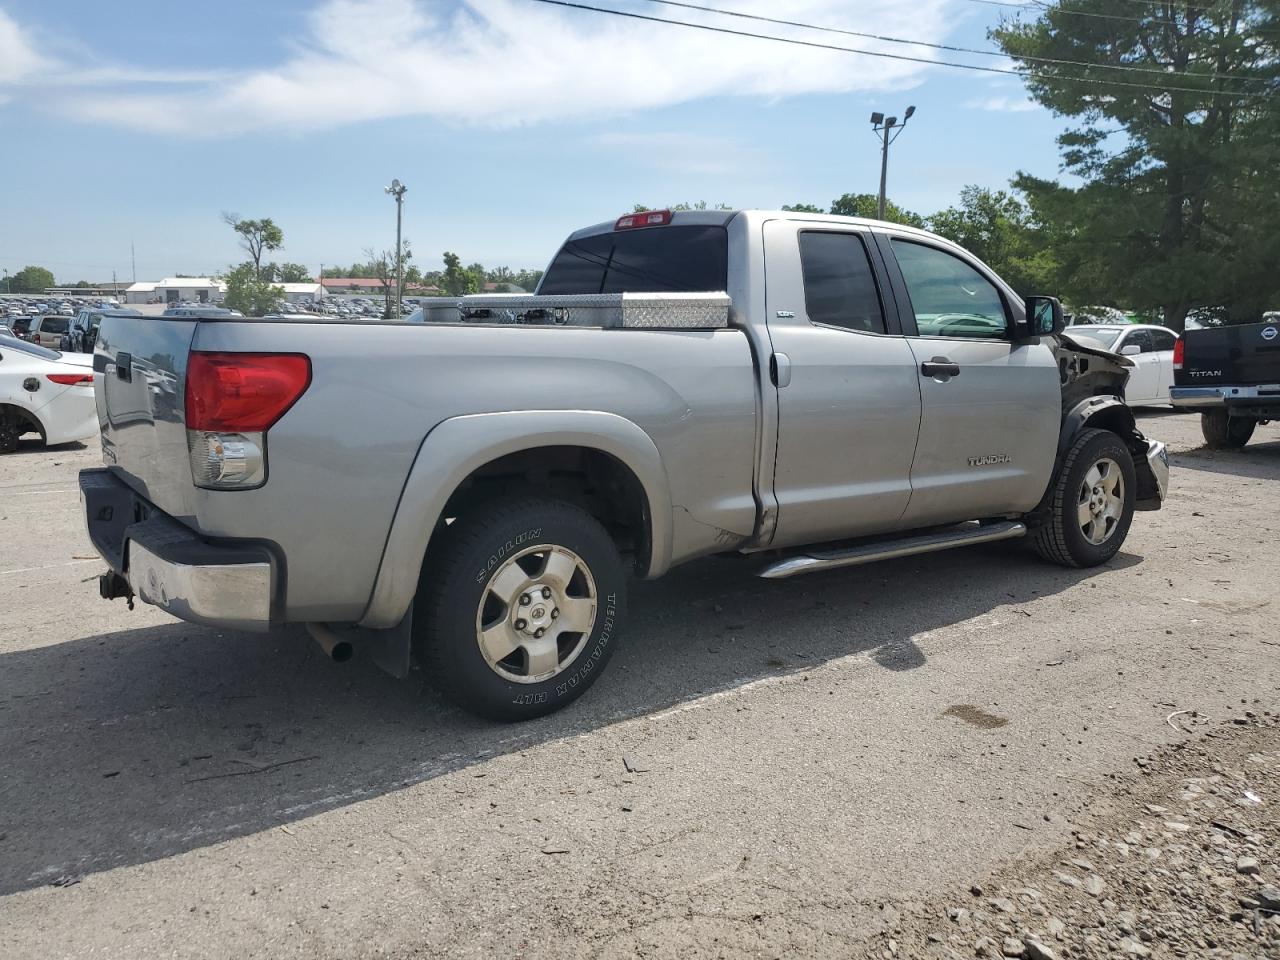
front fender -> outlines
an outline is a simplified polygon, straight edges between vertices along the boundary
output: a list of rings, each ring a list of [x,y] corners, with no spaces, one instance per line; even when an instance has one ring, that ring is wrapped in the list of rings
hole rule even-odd
[[[475,470],[500,457],[526,450],[552,446],[580,446],[605,452],[627,466],[640,482],[646,496],[651,550],[647,563],[650,577],[664,572],[670,566],[672,535],[672,513],[668,480],[660,453],[647,433],[631,421],[611,413],[591,411],[516,411],[459,416],[441,422],[425,436],[409,473],[392,522],[370,600],[359,626],[386,629],[399,623],[416,593],[421,568],[434,528],[451,495]]]
[[[1077,435],[1086,428],[1096,428],[1108,430],[1118,435],[1125,443],[1132,455],[1137,479],[1136,506],[1138,510],[1159,510],[1168,490],[1168,457],[1164,444],[1148,440],[1137,427],[1134,415],[1130,407],[1119,396],[1103,395],[1090,397],[1074,405],[1063,418],[1054,473],[1042,504],[1046,504],[1063,461]]]

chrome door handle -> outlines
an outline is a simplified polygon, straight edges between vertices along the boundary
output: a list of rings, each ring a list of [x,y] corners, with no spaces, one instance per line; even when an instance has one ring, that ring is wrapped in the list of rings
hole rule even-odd
[[[940,379],[947,379],[960,376],[960,365],[944,357],[935,357],[930,361],[922,362],[920,368],[922,376]]]

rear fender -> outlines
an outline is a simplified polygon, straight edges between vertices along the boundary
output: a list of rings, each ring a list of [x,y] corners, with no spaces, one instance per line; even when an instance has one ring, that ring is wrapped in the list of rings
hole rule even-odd
[[[650,437],[638,425],[615,414],[591,411],[520,411],[459,416],[439,423],[424,439],[404,486],[389,533],[371,599],[358,625],[369,628],[389,628],[399,624],[415,595],[422,566],[433,530],[452,494],[477,469],[501,457],[526,450],[556,446],[579,446],[604,452],[628,467],[639,481],[647,499],[650,551],[647,576],[659,576],[671,565],[672,515],[668,481],[660,454]]]

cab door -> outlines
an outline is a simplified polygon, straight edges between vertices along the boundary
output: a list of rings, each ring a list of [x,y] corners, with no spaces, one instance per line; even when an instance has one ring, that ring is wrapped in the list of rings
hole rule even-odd
[[[814,543],[895,530],[911,497],[910,472],[920,420],[920,392],[914,356],[899,328],[880,257],[869,231],[841,224],[777,220],[764,224],[767,323],[772,353],[768,359],[779,402],[774,484],[779,513],[772,546]]]
[[[1011,292],[961,249],[917,235],[884,234],[878,237],[897,295],[901,323],[913,354],[922,403],[919,437],[911,470],[912,498],[903,519],[904,526],[915,527],[1022,513],[1037,505],[1046,488],[1055,460],[1061,422],[1061,394],[1057,361],[1048,338],[1019,339],[1013,321],[1023,312]]]

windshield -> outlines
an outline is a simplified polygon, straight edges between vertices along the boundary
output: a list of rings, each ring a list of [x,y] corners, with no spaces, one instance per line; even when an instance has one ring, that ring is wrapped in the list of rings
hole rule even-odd
[[[26,341],[21,340],[0,331],[0,350],[12,350],[29,354],[41,358],[51,360],[57,360],[61,358],[61,353]]]
[[[627,292],[701,292],[726,290],[727,286],[727,232],[723,226],[670,226],[630,231],[615,231],[568,241],[557,255],[538,289],[540,295],[592,294]]]
[[[1070,336],[1080,338],[1087,338],[1097,342],[1106,350],[1111,350],[1117,341],[1124,332],[1124,328],[1084,325],[1080,326],[1074,326],[1067,331]]]

